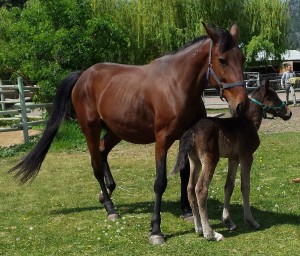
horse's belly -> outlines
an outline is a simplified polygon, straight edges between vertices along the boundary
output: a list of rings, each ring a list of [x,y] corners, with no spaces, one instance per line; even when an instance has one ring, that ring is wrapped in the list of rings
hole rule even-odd
[[[134,125],[134,126],[122,124],[114,123],[114,124],[110,122],[110,123],[107,124],[108,128],[113,131],[113,133],[123,140],[133,143],[138,144],[147,144],[155,142],[154,128],[150,129],[148,127],[138,126]]]

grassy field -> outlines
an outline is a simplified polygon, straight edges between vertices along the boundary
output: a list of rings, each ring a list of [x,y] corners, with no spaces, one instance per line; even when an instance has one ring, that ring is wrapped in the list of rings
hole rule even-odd
[[[82,137],[73,134],[76,142],[67,142],[71,139],[60,135],[47,156],[40,173],[33,183],[20,187],[6,171],[20,160],[20,154],[13,156],[18,151],[27,151],[31,145],[9,149],[0,149],[1,174],[0,179],[0,255],[299,255],[300,229],[300,184],[290,182],[294,178],[300,177],[299,168],[300,133],[261,134],[261,145],[255,156],[255,161],[252,170],[251,199],[252,213],[261,226],[260,231],[254,231],[243,222],[243,215],[239,175],[232,199],[231,214],[239,228],[232,233],[226,230],[220,220],[222,210],[223,190],[226,174],[226,160],[220,161],[211,186],[208,204],[210,220],[214,229],[225,236],[225,242],[210,242],[194,234],[193,223],[188,223],[180,218],[179,195],[179,176],[169,176],[168,186],[163,198],[162,213],[162,229],[168,242],[162,246],[151,246],[148,242],[154,195],[153,184],[155,175],[154,166],[154,145],[134,145],[123,142],[113,150],[109,160],[117,185],[113,198],[122,219],[116,222],[107,222],[105,210],[98,202],[98,185],[93,176],[89,156],[85,149]],[[179,144],[175,143],[169,152],[168,171],[172,169]]]

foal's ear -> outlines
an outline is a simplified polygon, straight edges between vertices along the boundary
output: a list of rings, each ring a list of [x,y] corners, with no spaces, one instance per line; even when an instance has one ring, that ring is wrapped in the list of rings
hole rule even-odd
[[[217,34],[215,32],[213,26],[207,25],[203,22],[202,23],[205,29],[207,34],[213,42],[214,44],[218,43],[218,39],[219,39]]]
[[[260,86],[260,91],[261,89],[264,93],[264,95],[267,91],[269,87],[269,79],[263,79]]]
[[[261,83],[261,87],[262,86],[266,89],[270,88],[269,87],[269,79],[263,79]]]
[[[237,24],[234,23],[231,27],[230,29],[230,33],[236,43],[237,43],[239,35],[239,32]]]

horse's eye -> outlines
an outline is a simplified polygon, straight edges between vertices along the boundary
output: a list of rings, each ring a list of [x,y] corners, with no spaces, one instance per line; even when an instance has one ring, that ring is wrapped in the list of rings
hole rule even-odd
[[[219,58],[219,63],[222,65],[226,65],[227,63],[227,61],[223,58]]]

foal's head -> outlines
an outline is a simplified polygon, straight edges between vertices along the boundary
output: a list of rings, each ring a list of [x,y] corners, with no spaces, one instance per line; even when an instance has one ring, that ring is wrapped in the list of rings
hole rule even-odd
[[[244,114],[249,106],[249,101],[244,81],[243,72],[243,65],[245,61],[245,58],[238,46],[237,42],[238,38],[238,28],[236,24],[233,25],[229,31],[222,29],[216,29],[203,23],[205,29],[211,41],[211,55],[209,63],[209,68],[207,77],[210,85],[220,90],[220,94],[221,98],[225,98],[229,104],[230,110],[233,116]]]
[[[270,87],[269,84],[269,80],[263,80],[260,87],[253,93],[252,98],[251,100],[255,103],[261,105],[261,106],[263,110],[263,117],[266,117],[266,113],[270,113],[273,117],[279,117],[286,121],[290,119],[292,115],[292,111],[288,108],[284,102],[282,102],[275,90]]]

